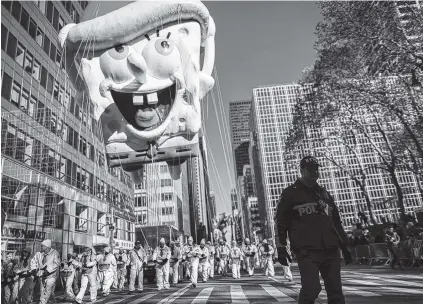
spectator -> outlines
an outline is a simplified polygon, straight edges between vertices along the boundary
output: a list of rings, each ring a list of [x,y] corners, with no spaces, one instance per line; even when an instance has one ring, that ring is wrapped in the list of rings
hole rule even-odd
[[[360,237],[359,242],[360,245],[369,245],[373,243],[374,243],[374,239],[371,235],[369,231],[369,229],[365,228],[363,232],[363,235]]]

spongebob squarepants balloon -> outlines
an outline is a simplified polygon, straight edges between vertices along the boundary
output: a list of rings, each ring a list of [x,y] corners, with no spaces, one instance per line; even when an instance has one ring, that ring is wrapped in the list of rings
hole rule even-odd
[[[150,0],[127,3],[117,2],[90,2],[79,24],[67,24],[59,33],[59,41],[64,49],[67,69],[73,80],[82,79],[90,97],[95,106],[95,118],[101,125],[109,163],[111,167],[121,166],[130,173],[135,182],[139,182],[142,165],[150,162],[167,161],[174,177],[178,175],[178,165],[188,158],[198,154],[198,136],[201,126],[201,100],[214,85],[214,80],[211,76],[214,64],[215,47],[214,42],[215,24],[206,7],[200,1],[154,1]]]

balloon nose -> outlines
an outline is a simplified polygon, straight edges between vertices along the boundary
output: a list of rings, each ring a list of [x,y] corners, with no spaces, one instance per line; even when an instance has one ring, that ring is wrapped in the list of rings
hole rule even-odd
[[[147,64],[144,58],[141,54],[134,52],[129,55],[127,59],[129,68],[134,75],[137,80],[141,83],[146,83],[147,79],[146,78],[147,68]]]

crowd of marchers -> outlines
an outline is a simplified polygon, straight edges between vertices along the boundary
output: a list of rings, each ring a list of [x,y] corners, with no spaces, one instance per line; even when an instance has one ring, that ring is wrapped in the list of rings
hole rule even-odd
[[[116,291],[121,292],[127,287],[128,293],[142,292],[144,285],[144,273],[148,265],[153,263],[155,267],[155,277],[158,290],[167,289],[176,284],[185,280],[190,280],[192,289],[197,287],[199,276],[203,283],[215,277],[215,273],[226,278],[230,268],[233,279],[239,279],[243,273],[253,276],[255,268],[262,268],[268,277],[275,276],[274,263],[277,254],[273,239],[266,239],[259,243],[251,243],[247,237],[241,245],[234,242],[228,244],[222,238],[214,244],[203,239],[197,246],[190,237],[185,245],[174,241],[167,243],[162,237],[156,249],[146,246],[145,250],[137,240],[133,249],[128,251],[120,249],[114,254],[110,247],[106,247],[100,252],[96,252],[93,247],[86,247],[85,252],[81,254],[69,253],[66,259],[61,260],[59,252],[53,248],[50,240],[43,241],[41,245],[41,251],[33,254],[29,248],[24,249],[17,258],[10,252],[2,262],[2,296],[1,303],[37,303],[44,304],[56,298],[55,291],[62,289],[60,293],[65,295],[63,299],[82,304],[85,293],[89,293],[91,303],[97,302],[98,297],[107,297],[110,293]],[[286,280],[293,280],[289,267],[284,267]],[[34,295],[36,289],[40,291],[39,301],[33,301],[39,297]]]

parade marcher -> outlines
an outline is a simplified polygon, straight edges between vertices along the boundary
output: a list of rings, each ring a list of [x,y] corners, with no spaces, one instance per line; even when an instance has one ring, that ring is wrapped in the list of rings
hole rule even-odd
[[[73,288],[76,269],[79,268],[79,262],[75,259],[75,255],[69,254],[67,256],[67,260],[63,261],[61,266],[61,276],[64,278],[65,282],[65,299],[75,300],[75,294]]]
[[[225,277],[227,276],[229,252],[230,250],[225,244],[224,240],[221,239],[219,243],[219,246],[217,250],[217,256],[216,260],[218,261],[218,273]]]
[[[160,238],[159,245],[154,251],[153,256],[153,260],[156,264],[156,278],[158,290],[165,289],[170,289],[169,280],[169,261],[171,257],[171,252],[170,248],[166,246],[164,238]]]
[[[300,163],[301,176],[295,183],[283,190],[277,207],[276,218],[278,238],[278,259],[281,264],[287,266],[291,259],[286,247],[288,235],[290,241],[291,249],[297,257],[301,278],[301,288],[298,303],[303,304],[314,303],[321,290],[319,271],[323,279],[329,303],[344,304],[345,300],[342,291],[339,248],[343,249],[344,256],[346,264],[351,261],[351,254],[348,248],[348,239],[342,226],[338,210],[331,195],[317,183],[319,176],[319,164],[316,158],[309,156],[305,156]]]
[[[51,296],[54,298],[54,294],[56,283],[58,277],[60,264],[60,258],[59,254],[56,250],[51,248],[51,240],[47,239],[41,243],[41,250],[43,253],[43,258],[42,263],[41,270],[43,270],[42,278],[41,291],[40,304],[46,304]]]
[[[398,264],[399,268],[403,270],[402,264],[398,258],[396,253],[398,246],[400,242],[400,237],[396,231],[394,231],[394,227],[393,226],[389,226],[388,230],[385,235],[385,241],[387,245],[388,251],[390,252],[391,258],[390,267],[395,270],[395,264]]]
[[[81,284],[79,292],[75,299],[76,303],[81,303],[86,290],[90,283],[90,298],[91,302],[95,302],[97,298],[97,288],[96,284],[97,284],[96,280],[97,274],[97,257],[94,249],[90,247],[86,247],[85,253],[82,255],[81,260],[79,265],[81,268]]]
[[[202,280],[203,282],[207,282],[208,278],[208,271],[209,265],[208,261],[209,257],[209,251],[207,247],[206,248],[206,243],[204,239],[202,239],[200,243],[199,250],[199,271],[202,275]]]
[[[96,254],[97,267],[95,268],[97,269],[96,276],[96,281],[97,291],[102,288],[104,279],[104,272],[99,269],[98,265],[102,263],[103,263],[104,257],[104,250],[103,248],[100,252],[101,248]]]
[[[123,290],[126,276],[126,266],[128,263],[128,257],[127,255],[121,247],[118,254],[117,255],[117,287],[119,291]]]
[[[200,253],[199,250],[198,246],[196,246],[193,242],[193,238],[190,236],[188,239],[188,243],[184,246],[183,253],[183,259],[187,261],[188,263],[189,271],[191,282],[191,286],[195,288],[197,285],[198,276],[199,258]]]
[[[215,259],[216,251],[215,247],[213,245],[212,246],[210,241],[207,242],[207,247],[209,251],[208,264],[209,264],[208,273],[208,277],[213,279],[214,275]]]
[[[264,239],[262,243],[262,244],[260,252],[263,265],[263,267],[265,270],[265,275],[268,277],[273,277],[275,274],[274,269],[274,265],[273,260],[274,250],[273,246],[269,245],[267,239]]]
[[[111,248],[110,247],[106,247],[105,249],[104,247],[104,257],[102,263],[98,266],[100,267],[101,264],[102,269],[101,270],[103,273],[103,283],[102,288],[103,296],[107,296],[110,294],[110,290],[113,283],[115,274],[117,270],[117,265],[115,257],[111,252]]]
[[[32,295],[34,287],[34,280],[31,265],[32,255],[31,257],[32,248],[28,247],[23,250],[22,253],[21,258],[18,265],[20,273],[19,274],[19,284],[18,299],[17,303],[26,304],[32,301]]]
[[[171,282],[171,284],[175,285],[178,283],[179,277],[179,261],[180,261],[182,257],[180,248],[175,246],[175,242],[171,240],[170,245],[171,254],[170,261],[170,270],[169,274],[170,274],[172,278],[170,282]]]
[[[19,271],[18,260],[15,258],[13,253],[9,252],[7,255],[3,270],[2,277],[5,280],[2,292],[2,302],[7,304],[11,303],[15,303],[18,297],[19,285]]]
[[[244,239],[244,244],[242,247],[242,251],[245,258],[244,260],[249,276],[253,276],[257,257],[257,247],[253,244],[251,244],[249,238]]]
[[[131,264],[130,273],[129,291],[131,292],[135,291],[135,281],[138,277],[138,291],[143,292],[143,285],[144,275],[143,268],[147,261],[147,255],[145,251],[142,247],[140,241],[136,241],[134,249],[130,251],[130,266]]]
[[[238,279],[241,277],[240,274],[241,261],[242,257],[242,252],[240,248],[237,245],[236,240],[232,241],[232,245],[229,256],[232,262],[232,274],[233,278]]]

